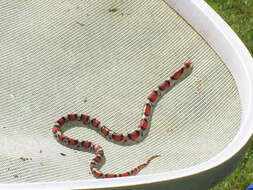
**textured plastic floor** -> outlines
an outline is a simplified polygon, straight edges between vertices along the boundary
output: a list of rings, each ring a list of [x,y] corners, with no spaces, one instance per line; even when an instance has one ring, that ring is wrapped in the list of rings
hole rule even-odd
[[[121,172],[134,167],[143,162],[152,155],[157,154],[161,155],[138,175],[143,175],[186,168],[206,161],[221,151],[232,141],[240,126],[241,110],[240,99],[235,82],[229,71],[209,45],[172,9],[163,0],[85,0],[57,0],[53,1],[35,0],[1,0],[0,5],[0,42],[0,183],[79,180],[94,178],[89,172],[89,162],[95,156],[91,153],[75,151],[58,144],[52,136],[51,127],[58,118],[69,113],[85,113],[100,120],[102,124],[118,132],[126,133],[137,128],[140,119],[142,106],[147,96],[157,85],[168,77],[172,71],[190,58],[195,66],[192,74],[163,97],[155,109],[149,134],[141,143],[131,146],[121,146],[107,141],[96,132],[86,127],[77,127],[67,131],[67,135],[76,138],[94,141],[104,148],[106,160],[102,170],[106,172]]]

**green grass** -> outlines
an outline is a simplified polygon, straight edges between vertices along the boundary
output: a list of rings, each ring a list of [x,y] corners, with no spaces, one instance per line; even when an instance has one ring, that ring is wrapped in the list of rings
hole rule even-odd
[[[253,56],[253,0],[205,0],[231,27],[237,34],[244,43]],[[249,148],[243,159],[241,161],[236,169],[227,177],[221,182],[210,190],[245,190],[247,186],[253,182],[253,141],[251,141]]]
[[[248,49],[251,53],[252,56],[253,54],[253,0],[206,0],[206,1],[231,27],[237,34],[244,43]]]

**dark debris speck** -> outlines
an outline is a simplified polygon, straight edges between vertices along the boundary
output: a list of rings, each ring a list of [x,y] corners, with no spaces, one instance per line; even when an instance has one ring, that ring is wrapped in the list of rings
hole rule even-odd
[[[23,161],[32,160],[32,158],[28,158],[20,157],[19,159]]]
[[[119,10],[116,8],[111,8],[110,7],[109,12],[115,13],[115,12]]]
[[[86,25],[78,21],[76,21],[76,25],[77,24],[81,26],[85,26]]]

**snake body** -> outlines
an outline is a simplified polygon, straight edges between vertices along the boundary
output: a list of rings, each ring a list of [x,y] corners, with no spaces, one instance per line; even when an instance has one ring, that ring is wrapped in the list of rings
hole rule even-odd
[[[138,128],[133,131],[126,134],[126,135],[119,133],[113,131],[101,124],[99,120],[91,117],[85,114],[76,114],[72,113],[62,117],[58,119],[52,129],[52,133],[58,142],[73,149],[89,151],[95,154],[95,157],[91,161],[89,166],[92,173],[94,177],[99,178],[108,178],[121,177],[133,175],[137,174],[138,172],[149,164],[151,160],[158,157],[160,155],[155,155],[150,157],[146,162],[141,164],[134,168],[129,171],[117,174],[111,173],[104,173],[100,171],[104,158],[104,152],[101,146],[87,140],[81,141],[68,137],[63,134],[63,125],[68,122],[77,121],[82,122],[83,124],[95,129],[103,136],[108,140],[120,144],[133,144],[142,140],[147,133],[149,127],[153,109],[156,104],[163,95],[167,92],[179,81],[188,76],[192,69],[192,62],[188,61],[174,71],[168,79],[164,81],[148,95],[147,100],[143,107],[142,112],[142,117],[139,123]]]

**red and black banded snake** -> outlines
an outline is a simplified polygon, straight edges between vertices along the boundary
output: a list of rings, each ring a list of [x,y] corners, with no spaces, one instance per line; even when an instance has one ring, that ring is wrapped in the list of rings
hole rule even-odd
[[[62,144],[71,148],[79,150],[86,150],[91,152],[95,154],[95,158],[92,159],[90,163],[90,169],[92,174],[97,178],[106,178],[121,177],[133,175],[137,174],[138,172],[149,164],[151,160],[158,157],[160,155],[155,155],[150,157],[146,162],[141,164],[129,171],[117,174],[111,173],[105,174],[99,170],[103,163],[104,156],[104,152],[101,146],[92,142],[88,141],[79,141],[75,139],[68,137],[63,134],[63,125],[68,122],[75,121],[79,121],[88,126],[95,129],[103,136],[108,140],[121,144],[133,144],[143,139],[143,137],[147,134],[152,114],[152,110],[161,97],[167,92],[179,81],[183,79],[188,76],[191,72],[192,68],[192,62],[188,61],[174,71],[168,79],[164,81],[148,95],[147,100],[143,107],[142,112],[142,117],[140,121],[137,129],[124,135],[125,134],[118,133],[111,130],[105,126],[101,125],[100,121],[87,115],[83,114],[75,114],[71,113],[58,119],[52,129],[52,132],[57,141]]]

